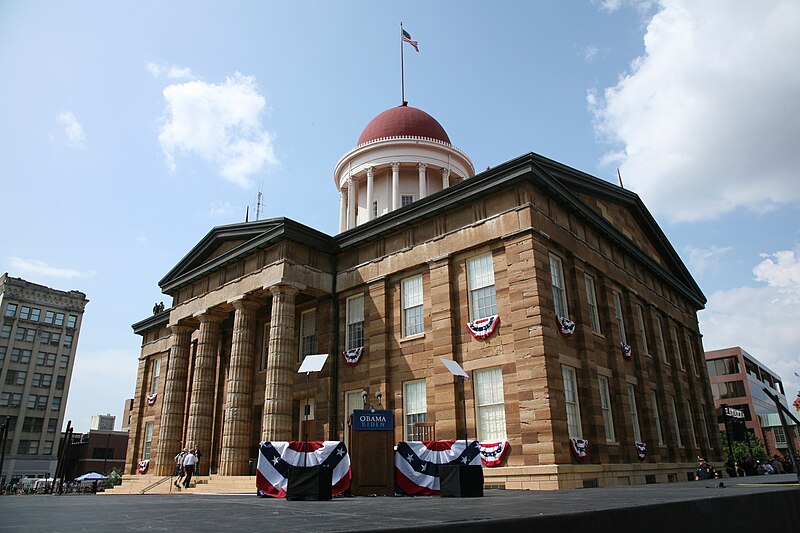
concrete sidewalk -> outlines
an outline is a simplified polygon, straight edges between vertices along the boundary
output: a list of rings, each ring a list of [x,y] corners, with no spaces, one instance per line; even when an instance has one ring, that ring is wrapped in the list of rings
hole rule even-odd
[[[715,482],[687,482],[629,487],[582,489],[566,491],[528,491],[488,490],[483,498],[396,497],[340,498],[325,502],[294,502],[244,495],[219,495],[204,493],[165,495],[126,495],[106,496],[84,495],[38,495],[0,496],[0,532],[75,531],[284,531],[289,532],[407,530],[426,531],[508,531],[564,532],[584,530],[588,532],[607,531],[721,532],[754,531],[764,528],[800,531],[800,491],[794,474],[723,480],[725,487],[717,487]]]

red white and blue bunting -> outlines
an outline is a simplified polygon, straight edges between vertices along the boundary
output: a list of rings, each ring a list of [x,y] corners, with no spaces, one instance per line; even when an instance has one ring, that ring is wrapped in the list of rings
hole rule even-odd
[[[646,444],[642,442],[635,442],[636,452],[637,450],[637,455],[640,461],[644,461],[646,459],[647,453],[646,448]]]
[[[152,407],[155,403],[157,399],[157,393],[147,394],[147,405]]]
[[[289,466],[315,466],[322,465],[332,469],[332,485],[331,492],[332,496],[338,496],[350,488],[351,482],[351,474],[350,459],[344,442],[338,441],[321,441],[305,442],[295,441],[287,442],[261,442],[259,446],[259,456],[257,465],[256,486],[258,495],[264,497],[285,498],[288,485]]]
[[[622,353],[624,359],[628,360],[632,359],[632,347],[629,345],[623,342],[620,343],[621,347]]]
[[[481,465],[480,447],[478,441],[449,440],[423,442],[419,441],[399,442],[395,452],[395,493],[413,496],[434,496],[440,494],[439,472],[438,465]]]
[[[149,460],[140,460],[138,464],[138,472],[141,474],[145,474],[147,471],[149,467]]]
[[[344,351],[342,355],[343,355],[345,364],[349,366],[356,366],[359,362],[363,352],[363,347],[357,347],[359,348],[354,348]]]
[[[557,321],[561,335],[565,337],[570,337],[574,334],[576,325],[573,321],[566,317],[558,316]]]
[[[500,442],[480,443],[480,450],[481,460],[484,466],[489,467],[497,467],[505,460],[510,450],[510,444],[506,441]]]
[[[492,335],[500,322],[500,319],[499,315],[494,315],[487,317],[478,319],[473,322],[467,322],[467,328],[473,337],[480,340],[485,339]]]
[[[570,438],[570,443],[573,454],[578,462],[583,462],[587,460],[588,456],[589,446],[589,442],[587,439],[577,438]]]

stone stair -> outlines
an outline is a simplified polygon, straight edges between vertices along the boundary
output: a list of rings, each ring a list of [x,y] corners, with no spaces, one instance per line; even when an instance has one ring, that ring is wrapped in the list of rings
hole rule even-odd
[[[212,475],[210,476],[194,476],[189,488],[177,487],[173,485],[175,478],[171,478],[147,491],[146,494],[185,494],[189,493],[242,494],[256,494],[256,476],[224,476]],[[125,475],[120,485],[99,494],[109,495],[120,494],[140,494],[142,490],[161,480],[165,476],[145,475]]]

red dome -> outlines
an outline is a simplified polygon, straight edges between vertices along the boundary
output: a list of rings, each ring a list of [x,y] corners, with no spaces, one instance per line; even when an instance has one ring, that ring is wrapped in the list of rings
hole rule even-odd
[[[450,144],[450,140],[444,129],[437,120],[425,112],[419,109],[403,105],[389,109],[381,113],[369,122],[359,137],[357,145],[387,137],[406,136],[432,138]]]

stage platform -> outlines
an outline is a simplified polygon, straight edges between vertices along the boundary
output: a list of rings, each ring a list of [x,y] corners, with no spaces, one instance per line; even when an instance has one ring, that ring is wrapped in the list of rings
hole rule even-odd
[[[508,533],[512,531],[565,532],[717,532],[800,531],[800,488],[793,474],[722,480],[724,487],[718,487],[716,482],[685,482],[624,487],[547,491],[486,490],[483,498],[393,497],[342,497],[320,502],[290,501],[265,498],[247,495],[212,494],[195,491],[180,494],[99,496],[93,495],[36,495],[0,496],[0,532],[56,531],[254,531],[306,532],[327,531],[488,531],[495,533]]]

